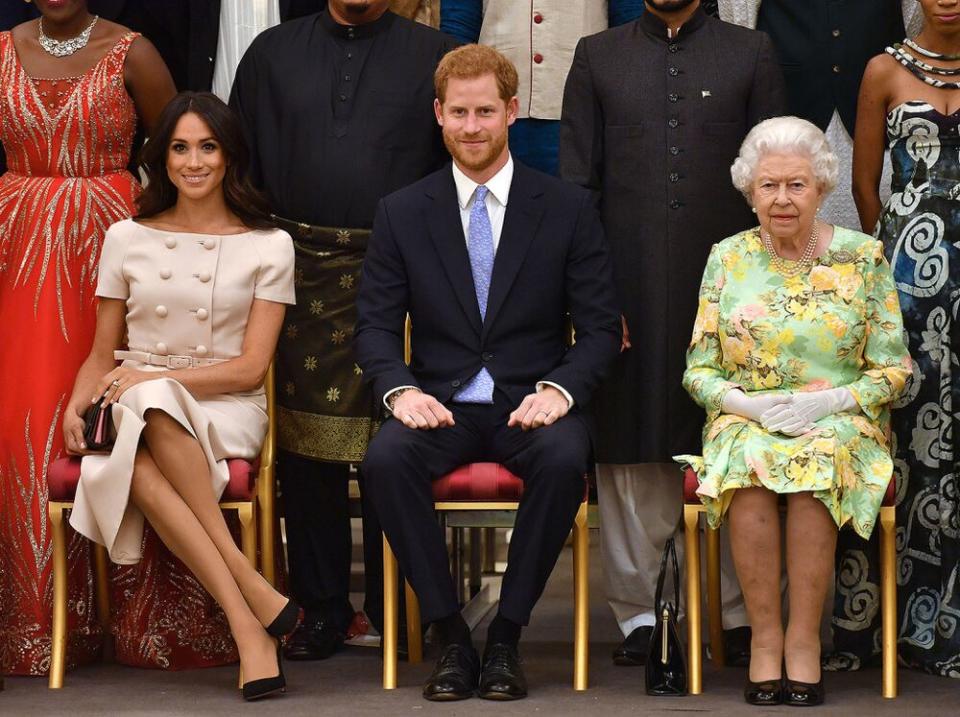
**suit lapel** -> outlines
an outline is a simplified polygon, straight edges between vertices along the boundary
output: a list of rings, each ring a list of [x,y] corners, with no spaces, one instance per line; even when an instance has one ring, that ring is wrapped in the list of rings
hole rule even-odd
[[[431,239],[443,265],[454,292],[472,326],[478,335],[481,333],[481,319],[459,207],[452,171],[448,169],[437,174],[437,181],[425,191],[433,204],[427,208],[427,223]]]
[[[539,225],[543,212],[542,203],[538,200],[543,191],[533,185],[532,176],[526,168],[516,162],[499,243],[495,258],[486,314],[483,326],[482,337],[486,337],[515,280]]]

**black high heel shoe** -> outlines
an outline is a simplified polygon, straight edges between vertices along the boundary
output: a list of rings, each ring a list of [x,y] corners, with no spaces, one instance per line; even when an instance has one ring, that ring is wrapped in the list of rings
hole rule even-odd
[[[286,684],[282,666],[281,645],[280,640],[277,640],[277,654],[278,675],[271,677],[258,679],[243,683],[242,688],[242,695],[244,700],[249,701],[254,701],[278,692],[285,692]]]
[[[782,678],[771,680],[766,680],[758,682],[748,681],[744,689],[744,695],[745,701],[749,704],[764,706],[777,705],[782,704],[784,700],[783,696],[784,691]]]
[[[266,632],[271,636],[277,638],[282,638],[293,631],[298,624],[300,611],[300,607],[291,597],[287,602],[280,612],[269,625],[265,627]]]
[[[785,684],[784,704],[795,706],[813,706],[823,704],[825,697],[825,690],[822,677],[817,683],[808,683],[796,681],[787,678]]]

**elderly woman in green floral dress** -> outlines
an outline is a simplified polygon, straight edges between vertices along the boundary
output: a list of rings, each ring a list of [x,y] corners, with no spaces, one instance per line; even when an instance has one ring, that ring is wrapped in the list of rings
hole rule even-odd
[[[703,456],[677,456],[699,473],[699,493],[714,528],[728,515],[732,551],[752,628],[751,663],[745,699],[753,704],[817,704],[823,700],[819,635],[820,615],[832,574],[837,528],[848,523],[863,537],[869,537],[893,469],[887,435],[889,404],[899,396],[911,371],[894,282],[880,243],[858,232],[830,225],[816,218],[820,203],[836,184],[837,162],[820,130],[802,119],[781,116],[758,124],[748,135],[731,170],[734,183],[756,211],[760,225],[714,245],[705,270],[683,386],[708,413],[703,433]],[[786,566],[789,584],[790,623],[784,631],[780,612],[781,536],[778,508],[779,493],[787,495]]]

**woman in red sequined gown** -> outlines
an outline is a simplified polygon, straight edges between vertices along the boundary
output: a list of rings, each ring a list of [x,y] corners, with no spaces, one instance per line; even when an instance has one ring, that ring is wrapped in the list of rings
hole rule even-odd
[[[47,465],[64,453],[60,418],[78,368],[90,350],[96,319],[94,288],[104,230],[113,223],[130,215],[140,186],[126,168],[138,113],[148,132],[160,111],[175,91],[168,72],[152,44],[118,25],[100,19],[94,23],[86,45],[66,56],[54,56],[41,47],[39,21],[28,22],[0,35],[0,134],[10,170],[0,178],[0,354],[0,673],[43,674],[49,667],[51,599],[51,544],[47,521]],[[118,569],[113,576],[118,659],[131,664],[166,667],[190,667],[234,661],[237,655],[221,613],[191,575],[150,534],[141,564]],[[102,639],[94,610],[89,543],[74,536],[67,551],[70,574],[68,658],[73,665],[95,657]],[[46,36],[58,40],[78,37],[93,20],[83,0],[36,0]]]

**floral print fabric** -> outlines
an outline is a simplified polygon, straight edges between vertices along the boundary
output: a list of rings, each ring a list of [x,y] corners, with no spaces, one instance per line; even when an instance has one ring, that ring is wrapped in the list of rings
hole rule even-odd
[[[756,227],[714,245],[702,279],[698,312],[687,357],[684,387],[708,413],[703,433],[703,456],[678,455],[675,460],[692,466],[700,478],[699,494],[706,507],[710,526],[718,526],[736,488],[763,486],[778,493],[811,492],[825,504],[839,527],[848,523],[862,536],[869,537],[893,468],[888,439],[889,403],[901,394],[912,367],[902,336],[902,325],[896,289],[880,243],[861,233],[836,227],[829,250],[815,261],[810,273],[789,278],[773,269]],[[813,391],[841,387],[849,388],[862,411],[836,414],[821,419],[814,430],[797,437],[769,433],[758,423],[737,415],[720,413],[724,393],[736,387],[749,394]]]

